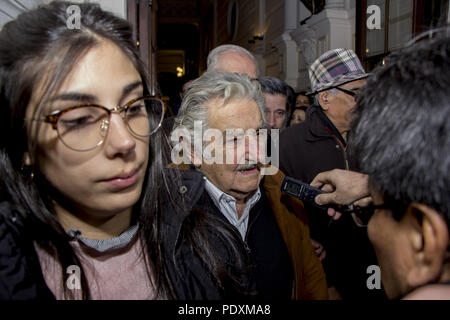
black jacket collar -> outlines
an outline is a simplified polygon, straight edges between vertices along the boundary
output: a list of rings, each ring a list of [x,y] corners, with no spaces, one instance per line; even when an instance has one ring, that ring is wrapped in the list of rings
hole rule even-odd
[[[307,117],[309,132],[309,136],[306,138],[310,141],[313,141],[325,139],[333,136],[341,142],[344,147],[346,146],[346,142],[337,129],[334,125],[322,110],[320,106],[316,105],[313,105],[308,108],[307,113]]]
[[[167,194],[162,201],[162,205],[164,209],[162,216],[162,221],[165,227],[163,240],[170,251],[174,252],[181,229],[181,227],[185,219],[190,213],[192,209],[204,192],[204,183],[203,174],[196,170],[181,170],[177,168],[171,169],[165,169],[170,182],[169,190],[173,190],[171,194]]]

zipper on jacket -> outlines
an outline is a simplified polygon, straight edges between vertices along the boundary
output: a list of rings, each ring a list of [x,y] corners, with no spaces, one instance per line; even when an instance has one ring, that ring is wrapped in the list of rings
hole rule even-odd
[[[345,163],[346,169],[346,170],[350,170],[349,167],[348,160],[346,152],[347,146],[343,149]]]
[[[251,249],[249,247],[247,243],[248,240],[248,236],[250,229],[254,223],[261,213],[261,211],[259,211],[256,216],[253,220],[248,226],[246,232],[245,237],[243,241],[244,245],[246,249],[249,254],[251,253]]]
[[[347,146],[344,146],[340,140],[336,137],[333,134],[333,137],[337,142],[340,146],[341,151],[342,149],[345,165],[345,170],[349,171],[349,166],[347,157],[346,152]]]

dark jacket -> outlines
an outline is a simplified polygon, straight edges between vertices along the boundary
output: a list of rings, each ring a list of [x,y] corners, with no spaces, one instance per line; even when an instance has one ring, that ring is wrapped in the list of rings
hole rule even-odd
[[[187,226],[195,224],[193,215],[205,214],[200,208],[196,207],[196,203],[200,200],[204,190],[203,180],[200,174],[194,171],[179,171],[182,175],[181,186],[176,180],[170,181],[174,184],[169,187],[174,191],[164,199],[163,206],[166,208],[162,217],[162,249],[165,256],[165,266],[172,284],[174,294],[176,299],[185,300],[220,300],[230,298],[244,298],[246,293],[253,293],[255,288],[251,274],[252,270],[241,270],[234,272],[233,267],[228,268],[227,271],[240,279],[239,288],[234,290],[219,288],[216,282],[208,272],[206,267],[185,238],[190,235],[183,231]],[[215,249],[212,254],[216,254],[231,267],[235,265],[236,261],[233,248],[219,233],[211,229],[205,228],[201,231],[206,234],[208,241]],[[243,292],[241,296],[238,291]],[[177,169],[167,169],[177,171]]]
[[[345,215],[338,220],[331,223],[326,211],[315,207],[306,205],[306,209],[312,238],[320,242],[325,248],[327,252],[326,258],[323,262],[327,275],[327,281],[330,286],[335,286],[344,298],[356,299],[369,298],[385,298],[382,290],[372,290],[367,289],[366,281],[368,276],[366,272],[368,266],[377,263],[373,248],[368,238],[366,229],[357,227],[353,221],[350,215]],[[346,151],[346,143],[332,123],[325,115],[319,106],[312,106],[308,108],[306,120],[284,130],[280,136],[280,168],[287,175],[305,182],[310,183],[316,175],[322,172],[334,169],[349,169]]]
[[[345,150],[345,146],[339,134],[331,124],[324,123],[325,117],[319,106],[310,106],[307,111],[307,117],[305,121],[285,129],[280,135],[280,170],[287,175],[300,180],[309,184],[318,173],[334,169],[348,169]]]
[[[37,299],[41,300],[54,299],[53,295],[46,285],[40,268],[39,261],[32,242],[27,236],[29,233],[26,228],[25,224],[18,211],[7,202],[2,202],[0,205],[0,300],[32,300]]]
[[[275,176],[265,176],[263,184],[263,189],[272,209],[276,221],[287,249],[292,265],[294,279],[292,299],[327,299],[327,294],[325,275],[321,265],[315,254],[310,241],[308,228],[304,222],[304,210],[301,202],[294,198],[281,193],[281,185],[284,175],[279,171]],[[188,248],[183,248],[183,244],[180,240],[180,231],[185,219],[190,213],[186,213],[181,216],[174,216],[174,210],[171,215],[166,217],[168,224],[166,242],[166,251],[174,254],[167,262],[173,276],[177,278],[175,289],[178,296],[183,299],[216,298],[223,298],[223,292],[216,287],[197,259]],[[181,170],[183,184],[178,192],[184,196],[175,198],[176,201],[182,201],[187,208],[194,208],[205,193],[203,174],[192,170]],[[220,242],[216,239],[217,235],[211,230],[212,241],[226,247],[226,243]],[[224,253],[230,250],[218,248]],[[253,288],[252,284],[247,284],[247,288]],[[176,273],[176,265],[181,265]]]
[[[280,168],[286,175],[302,181],[306,183],[310,183],[316,175],[322,172],[334,169],[347,169],[347,159],[345,147],[345,142],[335,127],[325,115],[319,106],[314,105],[307,108],[307,113],[306,120],[300,123],[285,129],[280,135],[280,153],[279,158],[280,164]],[[310,205],[305,204],[308,220],[310,227],[311,237],[327,247],[329,240],[329,220],[326,210],[322,210]],[[327,268],[327,259],[325,262],[326,270]]]

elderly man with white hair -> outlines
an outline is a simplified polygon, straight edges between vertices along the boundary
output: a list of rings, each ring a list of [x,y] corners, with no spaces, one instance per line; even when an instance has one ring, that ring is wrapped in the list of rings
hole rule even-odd
[[[269,173],[263,161],[266,138],[259,140],[258,136],[265,127],[264,110],[264,99],[257,81],[253,81],[247,76],[234,73],[216,72],[207,72],[191,84],[183,100],[181,108],[176,118],[171,138],[174,148],[172,159],[181,151],[185,157],[183,163],[176,166],[183,178],[185,199],[184,205],[191,209],[191,216],[186,218],[186,223],[200,223],[204,217],[215,217],[226,226],[218,224],[209,228],[226,228],[234,231],[235,239],[225,239],[224,243],[231,241],[248,250],[242,254],[249,255],[253,271],[257,297],[264,299],[327,299],[327,289],[324,272],[310,242],[308,227],[303,220],[305,216],[302,203],[297,199],[281,193],[281,186],[284,176],[279,170],[272,170],[272,175],[263,176],[264,172]],[[227,256],[220,256],[221,259],[228,260]],[[194,144],[201,139],[200,146]],[[231,260],[226,265],[234,265]]]

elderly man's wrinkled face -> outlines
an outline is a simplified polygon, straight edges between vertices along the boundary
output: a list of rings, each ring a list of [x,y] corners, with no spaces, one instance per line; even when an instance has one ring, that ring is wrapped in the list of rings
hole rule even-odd
[[[209,164],[203,163],[200,167],[200,169],[210,181],[222,191],[238,199],[243,200],[252,195],[257,189],[262,178],[261,172],[261,168],[258,162],[265,153],[264,147],[259,148],[258,143],[258,136],[254,134],[247,134],[243,136],[234,137],[225,133],[242,130],[243,133],[256,132],[263,124],[263,120],[259,107],[255,101],[243,99],[244,100],[234,100],[224,105],[219,101],[210,101],[209,106],[209,127],[219,130],[223,133],[223,152],[226,163],[222,164],[218,163]]]
[[[322,108],[328,117],[338,129],[345,131],[349,130],[353,115],[352,111],[354,110],[356,104],[355,97],[349,94],[344,92],[337,89],[332,89],[337,91],[335,96],[329,93],[327,93],[325,97],[322,92],[318,95],[322,96],[320,103]],[[362,79],[354,81],[339,86],[340,88],[357,93],[365,85],[366,81],[365,79]]]

